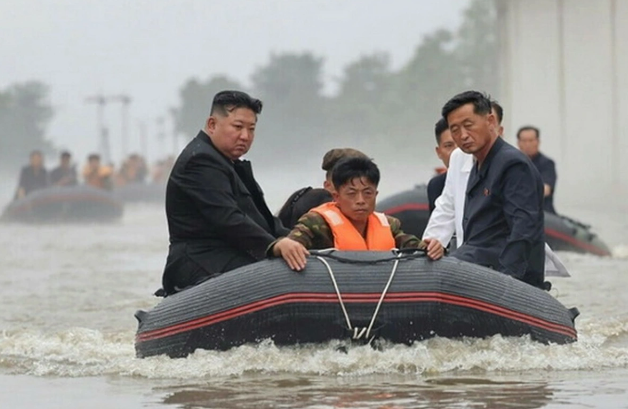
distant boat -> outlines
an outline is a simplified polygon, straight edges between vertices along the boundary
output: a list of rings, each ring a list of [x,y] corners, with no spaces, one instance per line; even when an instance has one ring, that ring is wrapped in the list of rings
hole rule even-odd
[[[114,194],[117,199],[125,203],[156,203],[165,204],[165,196],[166,188],[165,183],[130,183],[113,189]]]
[[[580,253],[588,253],[603,256],[611,256],[610,248],[593,232],[589,226],[568,217],[545,212],[545,238],[548,245],[555,251],[568,251]],[[400,219],[404,231],[422,237],[429,219],[429,210],[426,185],[418,185],[413,189],[401,192],[380,201],[377,206],[380,211]]]
[[[39,223],[60,222],[108,222],[121,218],[123,211],[123,204],[109,191],[79,184],[78,186],[55,186],[33,191],[23,198],[14,201],[5,208],[0,220],[8,222]]]

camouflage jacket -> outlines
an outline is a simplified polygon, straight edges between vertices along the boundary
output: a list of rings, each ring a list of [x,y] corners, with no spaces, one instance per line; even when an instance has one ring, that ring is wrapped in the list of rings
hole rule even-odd
[[[301,243],[306,249],[325,249],[334,247],[334,240],[332,231],[330,227],[323,217],[319,213],[313,212],[308,212],[299,219],[297,223],[287,237]],[[404,233],[401,229],[401,224],[399,220],[390,216],[386,216],[388,220],[395,243],[397,248],[413,248],[426,249],[426,244],[414,235]]]

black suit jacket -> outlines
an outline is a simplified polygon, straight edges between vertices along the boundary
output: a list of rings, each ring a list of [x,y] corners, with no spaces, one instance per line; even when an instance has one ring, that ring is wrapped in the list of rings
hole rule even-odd
[[[498,137],[479,170],[477,163],[471,171],[467,187],[463,221],[465,242],[451,255],[460,259],[493,268],[535,286],[543,288],[544,278],[544,261],[545,257],[544,240],[543,184],[539,173],[529,159],[517,149]]]
[[[435,206],[435,202],[442,193],[445,184],[447,173],[445,172],[436,176],[429,180],[427,187],[427,191],[429,208],[430,213],[434,212]]]
[[[168,294],[230,270],[265,258],[268,246],[278,237],[288,233],[279,220],[272,215],[265,202],[262,191],[254,178],[250,161],[231,161],[215,148],[208,135],[201,131],[186,147],[179,156],[173,168],[167,184],[166,197],[166,211],[170,236],[170,249],[163,277],[164,289]]]
[[[556,213],[553,202],[553,199],[556,185],[557,175],[554,161],[546,156],[539,152],[536,156],[532,157],[531,160],[539,172],[544,184],[548,184],[551,189],[550,195],[544,198],[544,210],[554,214]]]

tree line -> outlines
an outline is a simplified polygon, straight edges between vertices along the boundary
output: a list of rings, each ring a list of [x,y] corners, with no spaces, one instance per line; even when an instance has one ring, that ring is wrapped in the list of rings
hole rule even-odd
[[[347,65],[337,85],[337,92],[330,96],[323,93],[325,85],[322,79],[324,58],[308,52],[299,53],[287,52],[271,55],[267,63],[256,70],[251,77],[251,86],[247,87],[224,73],[202,80],[194,78],[185,81],[180,90],[178,106],[173,109],[176,133],[190,139],[196,135],[207,115],[214,94],[225,89],[244,90],[263,100],[264,106],[258,130],[264,141],[255,145],[252,155],[261,166],[283,164],[292,166],[305,162],[320,162],[320,158],[309,158],[308,153],[320,147],[369,147],[368,153],[376,158],[393,158],[400,161],[431,159],[434,144],[433,127],[440,114],[440,109],[449,97],[465,89],[477,89],[497,93],[497,28],[495,4],[493,0],[472,0],[464,13],[461,25],[457,30],[439,29],[425,36],[419,43],[410,59],[400,69],[392,70],[388,53],[378,52],[363,56]],[[49,88],[41,82],[34,81],[9,86],[0,92],[0,168],[14,170],[25,163],[28,153],[35,147],[51,154],[55,148],[46,138],[46,131],[54,112],[48,99]]]
[[[180,104],[175,110],[175,125],[177,132],[191,139],[196,135],[206,117],[214,93],[224,89],[237,89],[246,91],[265,102],[257,133],[264,140],[255,144],[252,154],[257,163],[276,166],[278,162],[291,165],[301,164],[309,152],[322,145],[328,148],[346,146],[368,146],[370,155],[382,158],[394,158],[398,160],[417,160],[432,158],[434,145],[433,128],[440,115],[440,107],[454,94],[467,89],[480,89],[495,94],[498,78],[496,20],[495,3],[491,0],[473,0],[464,12],[461,26],[455,31],[440,29],[424,37],[409,60],[398,70],[391,70],[389,55],[381,52],[365,55],[345,67],[334,96],[325,96],[322,78],[324,58],[308,52],[298,53],[288,52],[271,55],[269,61],[251,75],[251,86],[247,87],[225,74],[217,75],[205,80],[189,79],[180,90]]]

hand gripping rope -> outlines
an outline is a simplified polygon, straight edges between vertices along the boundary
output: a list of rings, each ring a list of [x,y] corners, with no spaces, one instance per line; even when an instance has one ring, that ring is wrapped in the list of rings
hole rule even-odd
[[[345,306],[332,269],[328,262],[321,256],[317,255],[316,258],[324,264],[329,274],[335,290],[348,327],[350,331],[353,331],[352,339],[356,340],[365,339],[369,339],[371,331],[381,306],[394,277],[398,267],[399,262],[402,256],[402,252],[398,252],[395,257],[393,267],[387,283],[380,297],[377,305],[368,327],[359,328],[353,326]],[[374,336],[368,340],[369,344],[373,340]]]

